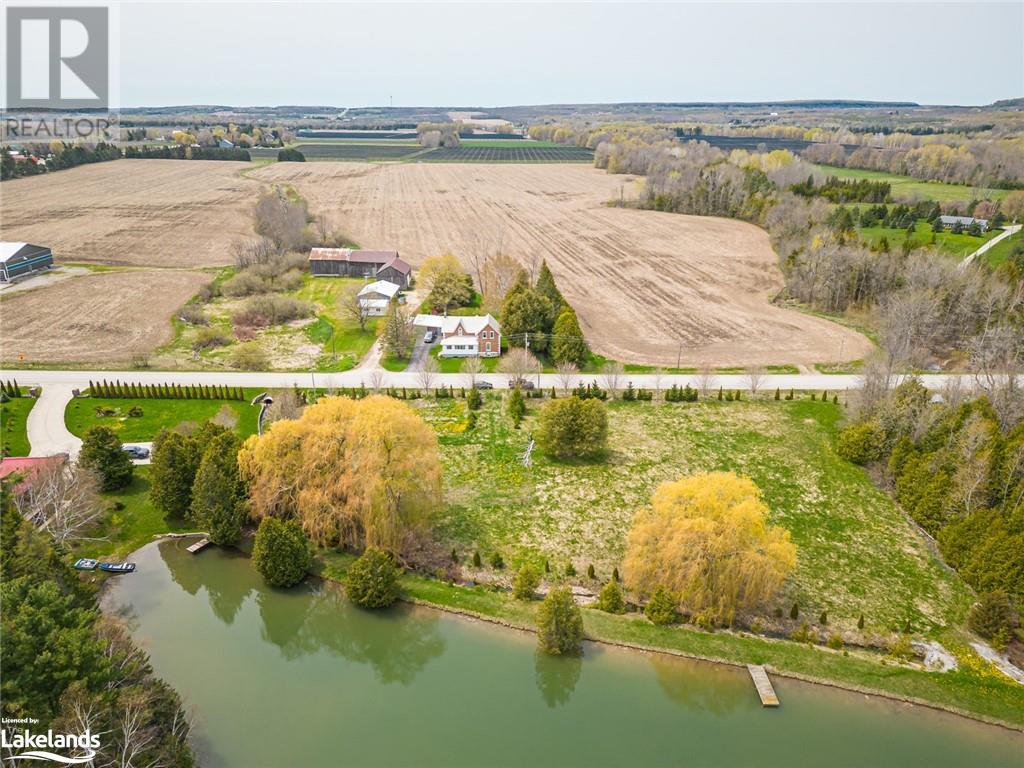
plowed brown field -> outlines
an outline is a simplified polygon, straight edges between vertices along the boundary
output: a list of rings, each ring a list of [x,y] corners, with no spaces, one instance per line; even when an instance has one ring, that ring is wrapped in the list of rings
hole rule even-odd
[[[211,277],[207,273],[176,270],[120,270],[88,274],[57,282],[38,289],[16,293],[0,301],[0,360],[7,364],[65,362],[84,362],[114,366],[131,362],[136,355],[144,355],[171,339],[172,329],[170,319],[173,313]]]
[[[0,228],[3,240],[39,243],[51,247],[58,262],[89,262],[106,264],[180,267],[229,265],[231,241],[253,236],[250,212],[261,185],[240,175],[246,163],[220,161],[120,160],[82,166],[49,174],[4,182],[0,190]]]
[[[452,251],[468,266],[471,254],[496,247],[523,260],[545,257],[561,289],[576,309],[594,351],[622,361],[674,365],[679,358],[684,365],[806,364],[862,358],[871,349],[868,339],[837,324],[772,305],[769,300],[782,286],[782,276],[765,231],[738,221],[608,207],[606,201],[631,193],[629,179],[580,165],[488,165],[307,163],[270,165],[250,175],[256,180],[293,184],[310,202],[312,211],[326,211],[335,225],[366,248],[396,249],[415,266],[429,255]]]

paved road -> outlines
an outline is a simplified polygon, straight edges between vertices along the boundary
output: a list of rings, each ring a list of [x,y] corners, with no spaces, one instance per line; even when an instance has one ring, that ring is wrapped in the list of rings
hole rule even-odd
[[[32,456],[44,456],[63,452],[76,457],[82,442],[68,431],[64,423],[64,412],[75,388],[86,389],[91,381],[107,380],[147,384],[174,383],[185,385],[222,385],[261,388],[316,387],[320,389],[363,386],[371,387],[370,371],[356,369],[345,373],[277,372],[193,372],[26,370],[3,372],[23,385],[42,385],[42,395],[31,412],[27,424]],[[765,375],[759,389],[767,391],[795,389],[840,391],[857,388],[861,383],[858,375],[802,374]],[[620,388],[630,381],[637,387],[666,389],[673,384],[698,386],[698,375],[664,375],[657,379],[649,374],[630,374],[621,378]],[[384,373],[382,386],[418,388],[419,373],[414,371]],[[711,388],[749,389],[749,378],[744,374],[714,375]],[[948,380],[959,378],[973,385],[974,377],[945,374],[928,374],[920,377],[927,387],[940,390]],[[436,374],[436,386],[469,386],[469,377],[462,374]],[[544,388],[562,388],[562,383],[557,374],[539,374],[530,378]],[[477,378],[491,383],[497,388],[507,388],[509,377],[503,374],[479,374]],[[606,388],[607,383],[601,374],[579,374],[570,385],[594,382]]]

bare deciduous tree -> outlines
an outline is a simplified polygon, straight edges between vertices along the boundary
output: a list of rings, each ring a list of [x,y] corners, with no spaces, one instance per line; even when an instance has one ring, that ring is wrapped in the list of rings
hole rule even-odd
[[[659,392],[662,388],[662,384],[665,373],[664,369],[660,367],[657,367],[650,373],[653,380],[653,385],[655,392]]]
[[[460,369],[468,381],[470,388],[475,387],[478,375],[483,371],[483,364],[481,358],[477,356],[472,356],[464,359],[460,365]]]
[[[752,396],[756,395],[762,386],[764,382],[766,374],[764,368],[760,366],[749,366],[746,371],[746,379],[748,387]]]
[[[384,379],[386,374],[384,369],[378,367],[373,369],[370,374],[370,380],[371,386],[374,392],[380,392],[383,386]]]
[[[610,361],[604,364],[601,369],[601,374],[604,388],[608,391],[612,398],[614,398],[621,386],[622,379],[625,372],[623,363]]]
[[[704,363],[700,368],[697,380],[697,386],[700,391],[702,398],[706,399],[714,383],[715,377],[713,368],[708,364]]]
[[[539,373],[541,369],[540,364],[535,356],[524,348],[516,347],[503,356],[499,364],[499,371],[508,375],[510,386],[532,374]]]
[[[277,421],[298,419],[302,413],[304,407],[294,387],[267,392],[273,401],[267,408],[265,419],[266,425]]]
[[[359,325],[361,331],[365,331],[368,320],[371,316],[371,308],[368,302],[363,301],[359,295],[360,286],[351,286],[340,294],[338,308],[342,316],[355,322]]]
[[[578,374],[579,370],[576,364],[570,361],[562,361],[556,366],[557,374],[563,390],[569,392],[573,386],[573,382]]]
[[[427,354],[417,372],[417,381],[420,388],[426,393],[432,389],[437,376],[440,371],[440,367],[436,359]]]
[[[98,497],[99,483],[95,475],[90,471],[57,459],[38,468],[34,476],[14,495],[14,505],[18,512],[38,529],[49,534],[58,545],[87,538],[86,533],[98,522],[102,515]]]

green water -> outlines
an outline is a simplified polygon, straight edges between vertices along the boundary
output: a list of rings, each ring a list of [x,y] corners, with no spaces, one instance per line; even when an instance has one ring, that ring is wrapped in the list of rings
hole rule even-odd
[[[382,614],[358,611],[330,584],[283,591],[265,588],[244,557],[214,549],[192,557],[182,541],[168,541],[137,552],[138,572],[118,578],[104,600],[107,610],[123,610],[133,618],[135,636],[150,652],[156,672],[179,691],[196,720],[194,742],[203,766],[261,768],[372,766],[588,766],[722,766],[864,768],[1024,766],[1024,736],[942,713],[783,679],[774,680],[783,706],[777,710],[763,710],[744,670],[588,644],[583,659],[556,659],[536,654],[534,636],[425,609],[399,608]]]

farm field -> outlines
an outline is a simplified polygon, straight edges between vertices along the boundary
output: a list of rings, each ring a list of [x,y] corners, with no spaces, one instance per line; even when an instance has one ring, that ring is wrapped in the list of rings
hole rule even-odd
[[[338,143],[324,143],[298,144],[291,147],[300,151],[307,160],[391,161],[404,159],[425,150],[417,144],[401,143],[375,144],[342,142],[338,139]],[[249,151],[254,160],[267,158],[276,160],[279,149],[257,149]]]
[[[818,165],[819,170],[827,176],[836,176],[842,179],[868,179],[874,181],[883,181],[891,184],[891,196],[896,199],[919,199],[941,201],[969,201],[973,199],[990,198],[997,201],[1008,194],[1008,190],[990,189],[981,189],[958,184],[948,184],[921,180],[910,177],[878,171],[822,165]]]
[[[910,621],[916,631],[925,633],[960,624],[971,601],[970,591],[931,555],[927,545],[885,493],[874,486],[865,471],[839,458],[833,451],[834,433],[843,408],[799,393],[795,402],[773,401],[767,393],[762,400],[737,402],[703,401],[695,404],[613,403],[609,405],[609,454],[605,462],[557,462],[536,450],[531,468],[524,468],[520,459],[534,425],[540,401],[528,400],[528,417],[520,430],[514,430],[498,395],[488,395],[474,431],[465,430],[466,409],[464,400],[414,401],[414,405],[439,433],[447,506],[441,528],[467,559],[477,549],[485,561],[498,551],[507,563],[548,560],[553,574],[562,574],[571,562],[579,575],[592,564],[600,581],[607,580],[624,555],[626,533],[636,509],[647,504],[657,484],[699,471],[730,470],[751,477],[763,493],[775,523],[788,527],[798,548],[798,567],[775,603],[787,612],[795,601],[809,617],[828,611],[829,624],[839,631],[853,630],[861,612],[877,632]]]
[[[241,175],[249,164],[229,161],[130,160],[97,163],[5,183],[0,210],[4,240],[44,243],[51,247],[58,263],[87,262],[96,264],[174,267],[218,266],[231,263],[230,246],[233,240],[253,237],[250,211],[261,185]]]
[[[309,160],[430,162],[443,163],[544,163],[593,162],[593,151],[585,148],[560,145],[544,142],[528,142],[521,140],[465,140],[459,147],[427,149],[407,142],[369,143],[354,143],[343,140],[327,143],[300,143],[293,146]],[[276,159],[278,149],[256,149],[249,152],[254,159]]]
[[[549,147],[524,146],[522,141],[512,147],[502,147],[474,145],[435,149],[416,157],[416,161],[436,163],[564,163],[571,162],[592,163],[594,154],[592,150],[584,148],[558,145]]]
[[[0,300],[0,361],[10,364],[69,363],[87,363],[107,367],[129,364],[138,356],[144,356],[172,337],[171,316],[211,278],[204,272],[179,270],[128,269],[96,272],[60,281],[39,289],[19,292]]]
[[[674,366],[679,358],[684,365],[810,364],[864,358],[872,347],[864,336],[826,320],[773,306],[769,300],[782,286],[782,276],[765,231],[739,221],[608,207],[607,201],[631,192],[632,178],[610,175],[582,164],[543,165],[391,164],[271,164],[248,174],[254,181],[293,184],[314,210],[327,212],[332,224],[366,248],[395,248],[415,266],[429,256],[451,251],[467,265],[474,254],[499,248],[524,262],[546,258],[563,292],[576,309],[594,352],[619,361]]]

